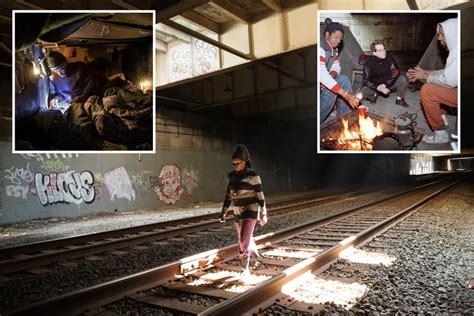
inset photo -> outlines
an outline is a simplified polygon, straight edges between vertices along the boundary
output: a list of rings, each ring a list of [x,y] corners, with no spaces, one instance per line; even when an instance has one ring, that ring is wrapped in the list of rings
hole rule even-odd
[[[85,152],[90,153],[121,152],[155,153],[155,123],[154,86],[155,43],[154,36],[155,10],[143,11],[13,11],[13,45],[15,49],[13,56],[13,112],[13,131],[12,135],[13,153],[44,152]]]
[[[460,153],[460,111],[460,11],[425,11],[421,12],[405,11],[322,11],[318,12],[319,55],[318,72],[319,83],[318,96],[318,153],[358,153],[443,152]]]

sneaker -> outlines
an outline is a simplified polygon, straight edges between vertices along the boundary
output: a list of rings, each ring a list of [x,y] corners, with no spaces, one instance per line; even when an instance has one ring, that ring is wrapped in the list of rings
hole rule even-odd
[[[365,98],[373,104],[374,103],[376,103],[378,97],[378,93],[376,91],[376,93],[370,96],[368,96]]]
[[[397,99],[395,103],[398,105],[402,106],[403,107],[409,107],[411,106],[407,103],[406,102],[404,98],[400,98],[402,99]]]
[[[435,131],[433,135],[424,135],[422,141],[429,144],[442,144],[450,142],[449,135],[446,130],[442,130],[438,131]]]
[[[246,278],[250,277],[251,273],[250,275],[250,269],[246,268],[247,269],[242,269],[240,273],[240,275],[242,278]]]
[[[253,263],[250,264],[250,268],[254,270],[258,269],[263,263],[263,260],[262,256],[258,255],[259,256],[253,255],[252,254]]]
[[[441,116],[443,120],[445,127],[448,127],[448,122],[447,115],[445,114],[441,114]]]

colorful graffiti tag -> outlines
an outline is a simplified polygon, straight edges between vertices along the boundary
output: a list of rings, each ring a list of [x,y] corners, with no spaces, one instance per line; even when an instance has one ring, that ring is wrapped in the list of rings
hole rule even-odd
[[[124,167],[120,167],[105,173],[103,177],[103,183],[109,195],[110,200],[114,201],[115,197],[120,198],[124,198],[130,201],[135,200],[136,196],[134,189],[132,188],[132,184],[129,175]]]
[[[173,164],[169,165],[164,165],[161,170],[159,177],[161,185],[155,187],[155,191],[161,201],[169,204],[173,204],[177,202],[181,197],[184,191],[184,190],[181,186],[181,174],[180,170],[177,165]]]
[[[56,160],[45,160],[41,161],[41,163],[40,168],[44,171],[48,172],[57,171],[66,172],[69,170],[70,166],[65,164],[62,160],[58,159],[54,159]]]
[[[35,173],[34,179],[37,194],[41,204],[45,206],[49,204],[64,203],[72,203],[79,204],[83,202],[87,203],[91,203],[94,201],[96,194],[94,186],[94,179],[93,174],[89,171],[75,172],[77,171],[70,171],[66,173],[51,173],[49,174]]]

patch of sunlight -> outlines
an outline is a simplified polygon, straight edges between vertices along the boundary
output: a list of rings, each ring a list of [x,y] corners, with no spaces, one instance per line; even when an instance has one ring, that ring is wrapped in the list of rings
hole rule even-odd
[[[192,282],[188,282],[187,285],[194,286],[199,286],[208,285],[212,283],[212,282],[205,280],[201,279],[198,279],[194,280]]]
[[[285,249],[279,248],[277,248],[272,250],[263,252],[265,253],[262,254],[267,257],[269,256],[278,257],[283,257],[301,259],[305,259],[315,255],[317,253],[323,251],[315,249],[314,251],[294,250]]]
[[[357,263],[378,265],[381,264],[385,266],[391,266],[396,259],[396,258],[383,253],[371,252],[365,251],[351,247],[340,253],[339,257],[346,260],[350,262]]]
[[[342,307],[348,310],[367,292],[368,288],[367,286],[357,282],[347,283],[335,280],[329,280],[323,279],[311,274],[305,274],[299,278],[298,283],[299,284],[282,288],[282,292],[296,300],[308,304],[320,304],[333,303]]]

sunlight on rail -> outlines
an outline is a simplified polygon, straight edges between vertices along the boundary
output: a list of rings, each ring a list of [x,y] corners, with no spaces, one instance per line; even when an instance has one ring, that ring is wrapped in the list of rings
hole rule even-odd
[[[371,252],[366,251],[358,249],[353,249],[355,248],[351,247],[340,253],[339,257],[346,260],[350,262],[357,263],[377,265],[381,264],[385,266],[391,266],[396,259],[396,258],[383,253]]]

